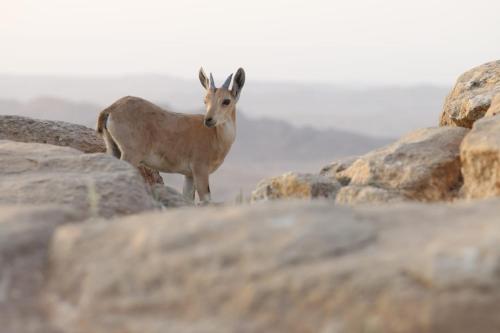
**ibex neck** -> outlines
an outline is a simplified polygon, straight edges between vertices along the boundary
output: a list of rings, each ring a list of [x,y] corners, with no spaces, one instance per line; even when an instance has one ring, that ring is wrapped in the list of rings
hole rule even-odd
[[[236,118],[235,111],[234,109],[231,116],[231,120],[227,121],[221,125],[216,127],[216,136],[218,141],[223,145],[229,145],[229,146],[234,142],[236,135]]]

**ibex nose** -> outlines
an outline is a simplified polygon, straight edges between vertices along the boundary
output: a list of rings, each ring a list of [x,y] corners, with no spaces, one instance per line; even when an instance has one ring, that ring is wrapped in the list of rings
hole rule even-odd
[[[214,122],[212,117],[208,117],[210,118],[206,118],[204,124],[205,122],[205,126],[209,127],[213,127],[214,126]]]

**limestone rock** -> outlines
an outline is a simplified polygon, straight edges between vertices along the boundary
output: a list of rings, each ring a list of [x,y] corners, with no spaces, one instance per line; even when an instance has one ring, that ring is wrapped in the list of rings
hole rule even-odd
[[[60,121],[54,121],[33,119],[26,117],[4,115],[0,115],[0,140],[7,140],[30,143],[44,143],[66,147],[71,147],[86,153],[106,152],[106,148],[102,139],[98,136],[94,130],[84,126]],[[140,167],[139,170],[145,181],[149,184],[163,184],[163,180],[158,171],[150,169],[146,167]]]
[[[54,229],[61,224],[76,221],[83,217],[65,208],[49,206],[20,206],[0,206],[0,320],[2,332],[43,333],[56,332],[54,328],[49,325],[45,313],[45,306],[41,299],[41,295],[45,280],[48,246]]]
[[[180,207],[191,206],[194,204],[189,201],[180,193],[172,187],[166,186],[160,184],[152,185],[151,191],[152,190],[153,197],[165,207]]]
[[[460,171],[460,163],[459,146],[468,129],[455,127],[434,128],[420,129],[408,134],[395,143],[369,153],[361,157],[344,171],[339,172],[337,177],[344,177],[348,179],[350,186],[370,186],[386,190],[390,192],[399,192],[401,196],[411,200],[427,201],[448,200],[454,197],[462,183],[462,179]]]
[[[378,208],[350,209],[323,202],[295,202],[285,201],[248,206],[187,209],[137,215],[119,219],[112,224],[106,221],[59,227],[51,247],[47,296],[51,311],[51,320],[62,332],[89,332],[98,333],[121,332],[160,333],[167,332],[360,332],[409,333],[473,332],[491,333],[500,331],[498,308],[500,301],[500,234],[498,227],[499,201],[470,205],[428,205],[416,204]]]
[[[403,195],[399,192],[395,190],[388,190],[371,186],[345,186],[340,189],[337,194],[336,198],[336,202],[340,204],[347,204],[351,205],[356,204],[379,204],[394,203],[398,202],[407,201],[408,199]]]
[[[256,190],[253,191],[251,200],[255,202],[256,201],[280,199],[302,199],[325,198],[334,199],[340,185],[337,181],[332,180],[325,176],[292,172],[288,172],[280,176],[262,180],[257,186]]]
[[[345,183],[349,181],[339,176],[339,172],[343,171],[352,165],[359,157],[355,156],[350,156],[352,157],[347,157],[333,162],[323,167],[319,173],[321,176],[325,176],[340,182],[341,184],[345,185]]]
[[[0,204],[62,204],[67,205],[90,216],[109,216],[135,213],[155,208],[157,204],[149,193],[148,189],[138,172],[130,164],[105,154],[85,154],[72,148],[33,143],[23,143],[0,140]]]
[[[106,152],[106,148],[102,139],[96,135],[94,130],[84,126],[60,121],[53,121],[33,119],[25,117],[4,115],[0,117],[0,140],[8,140],[27,143],[31,142],[52,144],[53,145],[71,147],[86,153]]]
[[[469,198],[482,198],[496,196],[500,196],[500,117],[483,118],[474,124],[473,128],[463,141],[461,147],[462,172],[464,180],[463,195]]]
[[[485,116],[485,117],[489,117],[494,116],[500,114],[500,93],[496,95],[495,96],[492,100],[490,107],[487,112]]]
[[[455,86],[446,99],[441,116],[440,121],[440,126],[458,126],[471,128],[474,122],[484,116],[490,107],[492,99],[495,95],[500,93],[500,60],[487,63],[472,69],[461,75],[458,79]]]

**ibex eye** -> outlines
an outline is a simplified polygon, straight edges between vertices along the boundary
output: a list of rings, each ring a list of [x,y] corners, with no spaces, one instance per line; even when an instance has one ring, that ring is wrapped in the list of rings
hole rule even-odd
[[[229,99],[224,99],[222,103],[222,105],[226,106],[230,104],[231,100]]]

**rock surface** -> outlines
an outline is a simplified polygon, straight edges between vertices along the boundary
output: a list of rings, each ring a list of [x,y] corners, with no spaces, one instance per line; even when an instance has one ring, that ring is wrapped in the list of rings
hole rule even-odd
[[[148,189],[138,172],[129,164],[106,154],[85,154],[72,148],[33,143],[23,143],[0,140],[0,204],[61,204],[68,205],[79,211],[91,216],[102,216],[109,217],[115,215],[132,214],[157,207],[157,204],[149,193]]]
[[[66,147],[71,147],[86,153],[91,153],[106,152],[106,148],[102,139],[98,136],[94,130],[84,126],[60,121],[54,121],[33,119],[25,117],[2,115],[0,118],[0,140],[8,140],[29,143],[44,143]],[[140,167],[139,170],[145,181],[149,184],[163,184],[163,180],[158,171],[150,169],[146,167]]]
[[[500,93],[500,60],[487,63],[472,69],[461,75],[458,79],[455,86],[446,99],[441,116],[440,121],[440,126],[458,126],[471,128],[474,122],[484,116],[490,107],[492,99],[495,95]]]
[[[474,124],[473,128],[463,141],[461,147],[462,172],[464,180],[464,185],[462,191],[465,197],[470,198],[482,198],[496,196],[500,196],[500,117],[496,116],[491,118],[485,118],[478,121]]]
[[[319,173],[321,176],[325,176],[337,181],[344,185],[348,184],[348,179],[343,178],[338,174],[343,171],[352,165],[359,157],[355,156],[350,156],[352,157],[347,157],[333,162],[323,167]]]
[[[44,313],[44,305],[41,301],[40,295],[43,287],[46,270],[48,246],[54,229],[61,224],[79,220],[83,217],[68,209],[45,206],[38,207],[26,206],[0,206],[0,320],[1,326],[0,331],[16,333],[48,333],[56,332],[48,323]]]
[[[98,333],[121,332],[161,333],[166,332],[381,332],[387,333],[434,332],[467,332],[495,333],[500,331],[498,308],[500,304],[500,231],[499,226],[500,202],[496,201],[473,205],[411,205],[364,209],[333,206],[326,202],[287,202],[238,207],[187,209],[125,217],[110,223],[106,221],[59,227],[50,250],[50,267],[46,298],[50,304],[52,322],[64,332],[89,332]]]
[[[96,135],[94,130],[81,125],[74,124],[60,121],[53,121],[33,119],[25,117],[15,116],[5,116],[0,116],[0,140],[7,140],[30,143],[31,142],[52,144],[53,145],[71,147],[86,153],[106,152],[106,148],[102,139]]]
[[[345,178],[350,186],[360,187],[367,186],[378,188],[390,192],[398,192],[400,196],[410,200],[427,201],[449,200],[455,197],[462,183],[462,179],[460,171],[460,164],[459,145],[469,129],[454,127],[442,127],[440,128],[430,128],[417,130],[408,134],[395,143],[369,153],[361,157],[345,170],[338,173],[337,177]],[[373,194],[373,190],[365,191],[360,191],[349,189],[349,195],[342,196],[342,201],[356,202],[356,191],[365,197],[368,192]]]
[[[193,202],[188,201],[183,195],[173,188],[159,184],[157,184],[152,186],[151,190],[154,198],[165,207],[179,207],[192,206]]]
[[[334,199],[340,185],[337,181],[332,180],[325,176],[293,172],[289,172],[279,176],[263,180],[258,184],[256,189],[252,194],[251,201],[256,201],[282,199],[304,199],[327,198]]]
[[[495,116],[499,114],[500,114],[500,93],[496,95],[495,96],[492,100],[490,107],[485,115],[485,117],[488,117]]]
[[[393,203],[407,201],[409,199],[396,190],[389,190],[371,186],[354,186],[346,186],[341,188],[338,192],[336,198],[336,202],[340,204],[347,204],[351,205],[360,204],[380,204]]]

